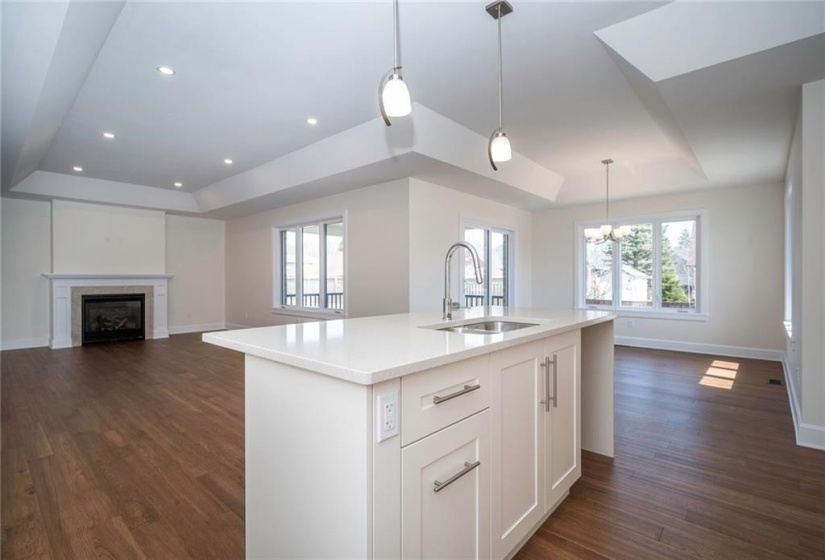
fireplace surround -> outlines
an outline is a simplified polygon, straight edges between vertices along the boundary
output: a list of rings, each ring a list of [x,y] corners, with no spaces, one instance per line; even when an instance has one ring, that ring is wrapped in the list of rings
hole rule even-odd
[[[168,338],[168,281],[174,275],[168,274],[74,274],[47,273],[42,275],[50,280],[51,324],[51,333],[49,345],[52,349],[65,348],[82,345],[82,296],[93,294],[110,294],[143,293],[145,297],[145,339]]]

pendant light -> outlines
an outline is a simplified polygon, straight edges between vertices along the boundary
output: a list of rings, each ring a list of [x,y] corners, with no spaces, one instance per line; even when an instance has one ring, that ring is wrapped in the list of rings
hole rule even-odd
[[[587,241],[598,242],[606,240],[617,242],[631,233],[630,226],[622,226],[619,228],[615,228],[609,224],[609,165],[613,163],[613,159],[606,159],[601,162],[606,167],[606,223],[598,228],[586,228],[584,232],[586,237]]]
[[[491,135],[488,144],[488,157],[491,165],[494,170],[498,170],[496,163],[505,162],[511,160],[512,156],[511,146],[509,140],[502,129],[502,109],[503,97],[502,74],[502,51],[501,28],[501,18],[514,10],[507,0],[502,0],[487,5],[485,9],[498,22],[498,126]]]
[[[383,78],[379,87],[379,106],[382,117],[387,126],[391,126],[390,117],[402,117],[411,114],[411,102],[409,90],[404,82],[401,74],[399,37],[398,28],[398,0],[393,1],[393,29],[394,51],[394,66]]]

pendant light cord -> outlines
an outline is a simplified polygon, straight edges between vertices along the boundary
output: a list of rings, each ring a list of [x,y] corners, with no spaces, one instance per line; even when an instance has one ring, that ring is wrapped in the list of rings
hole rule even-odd
[[[399,28],[398,11],[398,4],[399,0],[394,0],[393,7],[393,31],[394,53],[394,72],[400,69],[399,63],[400,55],[400,47],[398,37],[399,33],[398,26]]]
[[[610,163],[606,163],[606,216],[606,220],[609,226],[609,167]]]
[[[499,99],[499,104],[498,108],[499,116],[499,131],[502,126],[502,100],[503,96],[502,73],[502,47],[501,24],[501,3],[498,6],[498,16],[497,20],[498,28],[498,77]]]

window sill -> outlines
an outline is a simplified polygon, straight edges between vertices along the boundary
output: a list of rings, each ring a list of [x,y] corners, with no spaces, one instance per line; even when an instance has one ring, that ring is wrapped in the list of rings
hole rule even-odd
[[[698,313],[683,313],[663,311],[650,311],[634,310],[618,309],[607,307],[578,307],[579,310],[590,310],[607,311],[615,314],[622,318],[635,318],[648,319],[671,320],[682,321],[707,322],[708,318],[708,314]]]
[[[289,308],[272,308],[272,314],[320,320],[343,319],[347,317],[344,311],[316,310]]]

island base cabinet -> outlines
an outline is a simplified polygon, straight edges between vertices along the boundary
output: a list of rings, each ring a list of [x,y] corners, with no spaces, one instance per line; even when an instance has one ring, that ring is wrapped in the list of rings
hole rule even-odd
[[[490,544],[489,411],[485,410],[402,449],[401,454],[402,476],[402,557],[407,559],[420,558],[460,558],[465,559],[490,558]]]
[[[572,485],[581,475],[581,402],[579,340],[579,332],[574,332],[549,339],[545,349],[552,362],[546,377],[549,382],[548,395],[551,396],[549,410],[545,407],[544,419],[545,485],[545,512],[550,510],[565,496]]]
[[[490,412],[491,416],[492,498],[492,558],[507,558],[566,495],[572,485],[580,476],[581,403],[580,374],[580,332],[575,331],[506,349],[491,355],[491,389]]]
[[[545,343],[541,340],[506,349],[491,355],[491,411],[492,541],[492,558],[505,558],[543,517],[544,472],[543,433],[545,417],[544,406],[539,403],[544,394],[542,365],[545,355]]]

